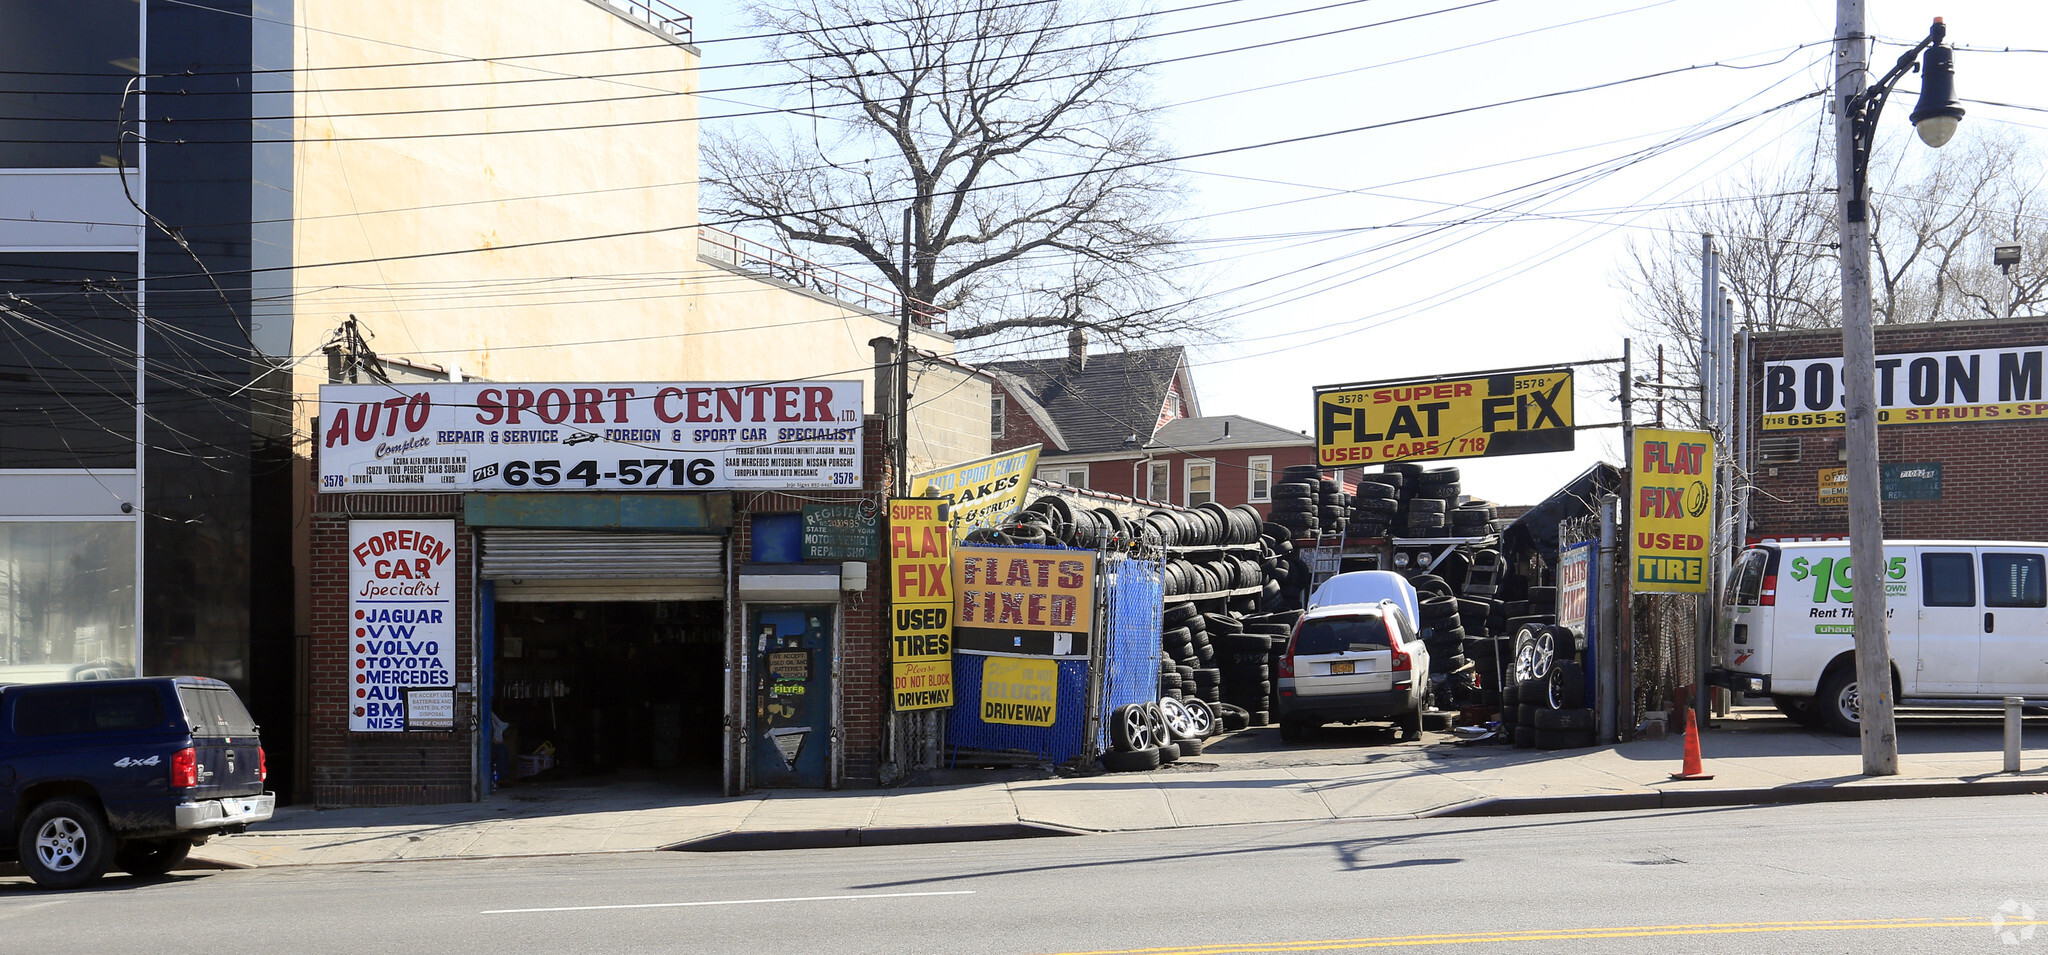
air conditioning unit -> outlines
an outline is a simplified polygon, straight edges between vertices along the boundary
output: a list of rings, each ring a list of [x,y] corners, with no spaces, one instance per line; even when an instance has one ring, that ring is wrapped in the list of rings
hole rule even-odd
[[[1801,436],[1797,435],[1760,436],[1756,441],[1757,462],[1766,465],[1796,463],[1801,460]]]

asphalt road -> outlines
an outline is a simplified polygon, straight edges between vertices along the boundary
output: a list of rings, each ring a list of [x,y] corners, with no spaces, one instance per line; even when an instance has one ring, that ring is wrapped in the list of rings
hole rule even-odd
[[[534,952],[1133,953],[1175,955],[1411,948],[1458,951],[1655,952],[2009,951],[2048,945],[2048,929],[2035,938],[2032,912],[2048,913],[2048,884],[2038,848],[2048,813],[2043,797],[2021,796],[1603,815],[1252,826],[950,845],[734,854],[655,853],[185,873],[151,881],[113,875],[88,892],[43,893],[21,878],[0,878],[0,952]]]

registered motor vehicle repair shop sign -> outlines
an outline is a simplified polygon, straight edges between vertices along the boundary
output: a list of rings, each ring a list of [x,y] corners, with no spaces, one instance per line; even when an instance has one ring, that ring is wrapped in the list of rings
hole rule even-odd
[[[1327,386],[1315,390],[1318,464],[1327,468],[1417,460],[1439,460],[1564,451],[1574,448],[1573,385],[1569,367],[1464,377]]]

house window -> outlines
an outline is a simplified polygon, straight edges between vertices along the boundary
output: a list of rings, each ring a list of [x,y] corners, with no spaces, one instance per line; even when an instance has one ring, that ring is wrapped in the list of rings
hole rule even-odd
[[[993,395],[991,401],[991,438],[1001,438],[1005,436],[1006,398],[1001,395]]]
[[[1084,489],[1088,487],[1088,467],[1084,465],[1059,465],[1041,466],[1038,479]]]
[[[1249,493],[1249,502],[1267,502],[1271,500],[1272,467],[1273,463],[1272,456],[1250,456],[1248,463]]]
[[[1147,480],[1147,499],[1160,502],[1170,501],[1170,477],[1171,463],[1163,461],[1149,462]]]
[[[1186,506],[1196,506],[1214,500],[1214,462],[1207,460],[1188,460],[1185,465],[1184,484],[1186,490],[1185,501]]]

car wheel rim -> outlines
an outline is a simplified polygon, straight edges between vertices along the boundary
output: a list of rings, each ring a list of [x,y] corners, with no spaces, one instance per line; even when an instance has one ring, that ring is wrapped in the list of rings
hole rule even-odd
[[[1166,727],[1176,738],[1190,738],[1194,735],[1193,723],[1186,708],[1180,700],[1168,697],[1160,699],[1159,703]]]
[[[1126,735],[1133,749],[1143,749],[1151,746],[1151,727],[1142,706],[1132,705],[1123,709]]]
[[[68,871],[81,864],[86,848],[85,835],[81,826],[73,819],[61,817],[49,821],[38,831],[36,839],[36,851],[39,862],[47,869],[59,872]]]
[[[1214,714],[1203,700],[1184,701],[1184,706],[1188,713],[1190,721],[1196,735],[1203,737],[1207,737],[1213,727],[1214,719]]]
[[[1860,706],[1858,688],[1858,684],[1852,683],[1844,687],[1838,695],[1837,704],[1838,710],[1850,723],[1860,723]]]

